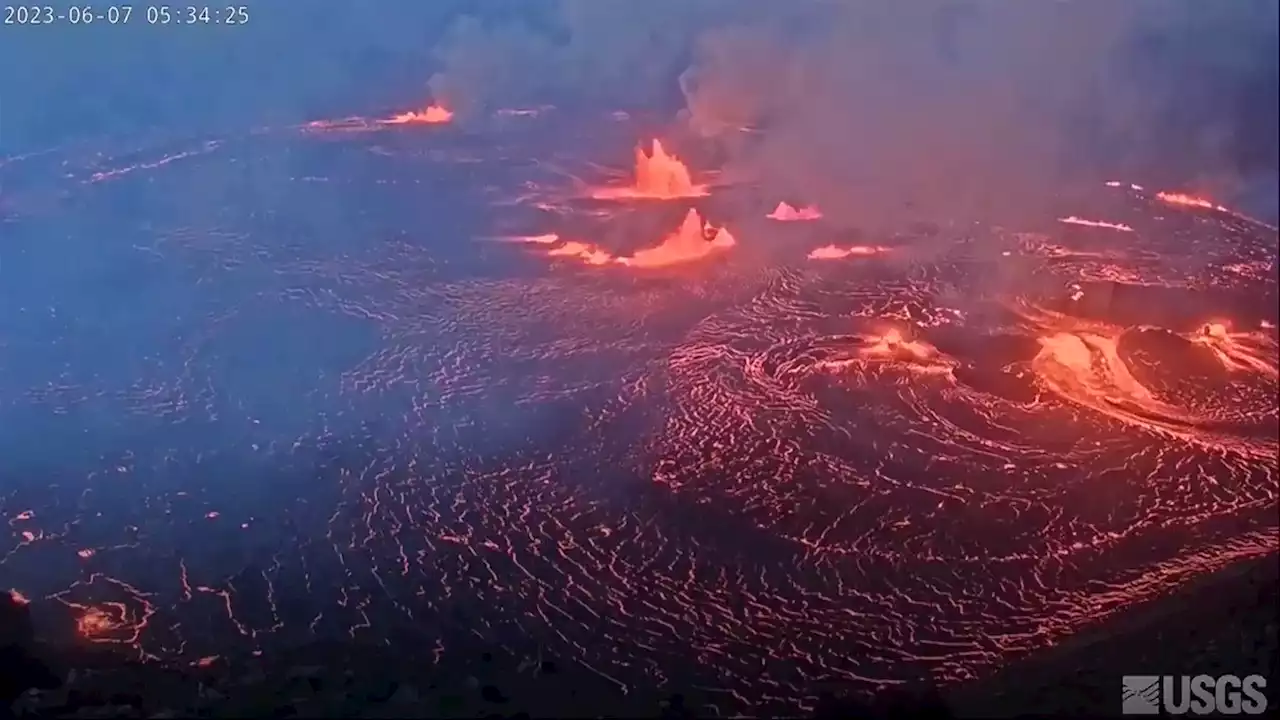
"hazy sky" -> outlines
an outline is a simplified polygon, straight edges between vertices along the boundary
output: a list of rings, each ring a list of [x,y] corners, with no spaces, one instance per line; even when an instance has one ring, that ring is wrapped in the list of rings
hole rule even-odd
[[[653,108],[668,112],[677,128],[722,146],[731,167],[779,182],[779,189],[820,196],[859,190],[860,212],[888,205],[946,203],[979,209],[1013,188],[1030,195],[1068,175],[1099,171],[1158,174],[1231,192],[1244,188],[1272,196],[1280,157],[1277,141],[1277,7],[1275,0],[1157,0],[1038,2],[917,0],[909,3],[746,0],[311,0],[302,3],[250,0],[246,27],[150,27],[136,11],[129,27],[2,27],[0,38],[0,152],[10,154],[78,137],[157,131],[172,134],[233,131],[256,125],[365,111],[440,95],[463,110],[536,102]],[[734,137],[745,124],[759,131],[750,138]]]

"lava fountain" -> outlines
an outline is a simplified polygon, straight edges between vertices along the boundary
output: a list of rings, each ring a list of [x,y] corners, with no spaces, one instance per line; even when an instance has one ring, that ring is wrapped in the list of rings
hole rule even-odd
[[[639,250],[630,256],[616,256],[594,245],[579,241],[567,241],[547,251],[547,256],[577,259],[591,265],[616,264],[639,268],[650,269],[691,262],[736,245],[736,240],[727,229],[710,225],[694,209],[690,209],[677,229],[667,236],[656,246]],[[558,235],[532,236],[538,238],[535,242],[542,244],[559,241]]]
[[[659,140],[654,139],[649,153],[639,146],[635,151],[635,169],[634,184],[629,186],[596,188],[591,191],[590,196],[597,199],[675,199],[707,196],[708,192],[705,186],[694,183],[687,165],[678,157],[667,152]]]
[[[805,206],[798,208],[791,205],[785,202],[780,202],[776,208],[769,214],[765,217],[777,221],[786,222],[809,221],[821,219],[823,217],[821,211],[815,206]]]
[[[621,258],[619,262],[628,266],[644,268],[655,268],[697,260],[716,252],[736,245],[736,239],[723,227],[717,228],[711,226],[703,220],[696,210],[690,209],[679,227],[655,247],[639,250],[628,258]]]
[[[445,124],[452,121],[454,113],[440,105],[433,104],[420,111],[410,111],[398,114],[381,121],[383,125],[430,124]]]

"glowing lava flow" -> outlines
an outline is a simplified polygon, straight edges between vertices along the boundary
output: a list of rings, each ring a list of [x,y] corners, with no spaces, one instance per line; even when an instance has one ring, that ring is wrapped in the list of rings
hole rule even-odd
[[[918,360],[927,360],[938,354],[936,348],[922,341],[907,339],[898,329],[891,329],[883,334],[872,338],[870,343],[859,352],[866,357],[908,357]]]
[[[1126,232],[1133,232],[1133,228],[1124,224],[1090,220],[1074,216],[1067,216],[1069,217],[1059,218],[1059,222],[1066,224],[1072,224],[1090,227],[1110,229]]]
[[[706,223],[696,211],[691,208],[676,231],[666,237],[658,246],[638,251],[628,258],[621,258],[619,262],[632,267],[653,268],[692,261],[705,257],[716,251],[733,247],[736,243],[735,238],[724,228],[715,228]]]
[[[90,608],[77,618],[77,629],[81,636],[88,638],[94,638],[103,636],[119,628],[122,624],[105,611],[98,608]]]
[[[548,251],[548,256],[557,257],[575,258],[592,265],[602,265],[617,262],[619,259],[596,247],[579,241],[569,241],[564,244]]]
[[[1170,205],[1211,210],[1223,213],[1274,232],[1277,228],[1262,220],[1213,202],[1207,199],[1182,193],[1162,192],[1156,193],[1156,198]]]
[[[633,186],[596,188],[591,191],[590,196],[597,199],[671,199],[701,197],[708,194],[705,186],[694,184],[688,167],[676,156],[668,153],[656,138],[652,143],[652,150],[648,153],[638,146],[635,151],[635,176]]]
[[[1216,210],[1224,212],[1230,212],[1230,210],[1222,206],[1202,198],[1182,193],[1164,192],[1163,191],[1156,194],[1157,198],[1169,204],[1190,207],[1196,207]]]
[[[281,181],[271,222],[215,191],[238,177],[227,165],[262,158],[286,164],[296,144],[269,133],[225,143],[218,154],[110,175],[144,223],[124,223],[117,245],[153,256],[166,277],[193,279],[155,316],[156,284],[124,286],[104,316],[64,272],[32,278],[60,297],[58,312],[95,318],[112,343],[54,321],[6,336],[0,348],[0,411],[17,452],[0,453],[0,476],[35,472],[57,482],[7,482],[0,494],[0,574],[37,606],[75,618],[82,642],[168,663],[286,652],[301,640],[381,644],[447,668],[499,643],[528,658],[542,650],[637,695],[677,677],[708,697],[688,699],[694,715],[806,715],[815,677],[860,691],[914,676],[960,681],[1239,558],[1277,550],[1277,517],[1275,334],[1275,237],[1217,212],[1168,207],[1153,194],[1122,198],[1133,233],[1065,232],[1057,239],[977,226],[939,229],[938,241],[826,239],[791,248],[792,257],[643,270],[720,251],[734,241],[682,216],[629,243],[594,247],[582,212],[624,221],[642,212],[597,201],[542,208],[502,206],[449,219],[449,238],[528,232],[515,246],[466,246],[423,233],[422,187],[406,184],[360,224],[313,213],[423,176],[422,152],[484,152],[485,165],[430,168],[458,186],[512,195],[544,182],[548,145],[512,138],[453,147],[429,128],[405,147],[372,118],[370,132],[307,146],[343,182]],[[52,270],[67,250],[92,244],[102,186],[83,186],[84,201],[36,208],[4,229]],[[262,337],[272,339],[272,367],[239,373]],[[43,454],[41,440],[90,445],[85,453]],[[1036,301],[1067,309],[1055,316],[1009,311]],[[29,327],[19,307],[0,302],[0,321]],[[572,163],[592,137],[571,137],[564,157]],[[830,241],[813,255],[854,259],[812,266],[802,255]],[[1069,209],[1091,218],[1119,210],[1108,204]],[[864,258],[882,250],[846,246],[884,242],[892,262]],[[97,428],[86,438],[81,408],[88,407]],[[4,186],[40,172],[0,173]]]
[[[725,228],[712,226],[704,221],[695,209],[690,209],[679,227],[654,247],[639,250],[629,257],[619,257],[588,243],[577,241],[569,241],[548,251],[547,255],[553,257],[575,258],[592,265],[618,264],[633,267],[650,269],[691,262],[736,245],[736,240]],[[520,237],[520,241],[541,244],[552,244],[560,239],[555,235]]]
[[[1280,376],[1280,369],[1275,360],[1275,343],[1268,334],[1253,332],[1232,332],[1225,323],[1209,323],[1202,327],[1198,333],[1189,338],[1194,344],[1208,348],[1225,368],[1234,372],[1250,372],[1275,379]]]
[[[1130,183],[1124,183],[1120,181],[1109,181],[1104,184],[1108,187],[1127,187],[1135,191],[1142,191],[1145,189],[1141,185]]]
[[[818,208],[814,206],[807,206],[799,208],[794,207],[785,202],[780,202],[776,208],[769,214],[766,217],[777,221],[788,222],[817,220],[822,218],[822,214]]]
[[[828,245],[812,250],[807,257],[813,260],[836,260],[851,257],[872,256],[887,252],[886,248],[875,246],[857,246],[841,247],[834,245]]]
[[[385,125],[422,124],[443,124],[451,122],[453,118],[453,112],[441,106],[432,104],[422,111],[411,111],[395,115],[380,122]]]
[[[1105,323],[1087,321],[1040,309],[1028,317],[1045,329],[1038,341],[1041,349],[1030,364],[1043,385],[1064,400],[1089,409],[1113,420],[1197,444],[1230,449],[1247,457],[1273,456],[1274,444],[1258,443],[1211,430],[1233,411],[1207,413],[1183,407],[1171,394],[1155,392],[1138,376],[1122,354],[1121,345],[1130,329]],[[1225,324],[1209,323],[1194,333],[1173,336],[1195,345],[1206,347],[1225,371],[1242,375],[1251,374],[1264,379],[1263,393],[1269,396],[1277,375],[1274,358],[1276,350],[1274,341],[1261,333],[1229,333]],[[1238,404],[1251,393],[1247,384],[1231,383]],[[1144,330],[1161,332],[1153,327]]]

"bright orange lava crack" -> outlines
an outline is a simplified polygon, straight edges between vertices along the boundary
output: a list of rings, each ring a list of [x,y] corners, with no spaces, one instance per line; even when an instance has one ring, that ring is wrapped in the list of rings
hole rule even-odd
[[[1218,210],[1224,212],[1230,212],[1230,210],[1220,205],[1214,203],[1206,199],[1182,193],[1168,192],[1158,192],[1156,196],[1161,200],[1169,204]]]
[[[1133,232],[1133,228],[1125,224],[1115,223],[1085,219],[1075,216],[1069,216],[1058,219],[1060,223],[1078,225],[1090,227],[1110,229],[1126,232]]]
[[[72,608],[85,642],[116,644],[146,657],[180,655],[202,668],[246,644],[259,656],[278,637],[347,635],[392,643],[397,621],[434,628],[440,613],[469,602],[468,630],[486,637],[518,623],[620,686],[678,656],[714,668],[713,690],[746,706],[746,696],[801,697],[811,676],[863,686],[882,682],[891,663],[955,681],[1016,652],[1032,649],[1232,559],[1275,551],[1276,437],[1253,431],[1274,426],[1277,345],[1273,319],[1221,320],[1214,310],[1173,332],[1041,310],[1002,294],[978,328],[963,325],[984,306],[956,303],[987,292],[1000,267],[958,249],[943,262],[879,263],[874,277],[855,263],[821,268],[726,262],[713,273],[681,273],[679,282],[636,282],[606,273],[541,273],[535,279],[410,277],[416,264],[433,265],[432,250],[397,245],[394,270],[349,254],[271,268],[299,279],[295,300],[313,310],[344,311],[384,331],[388,339],[335,381],[346,397],[401,397],[418,417],[395,438],[408,447],[436,430],[434,410],[486,408],[500,391],[504,421],[550,400],[583,409],[584,431],[512,458],[473,450],[494,445],[480,413],[441,432],[440,453],[378,449],[334,470],[341,497],[311,524],[289,527],[296,539],[233,576],[195,551],[190,577],[182,548],[147,547],[133,526],[93,547],[26,510],[10,516],[12,543],[0,555],[36,567],[60,553],[81,578],[63,591],[25,589]],[[1245,290],[1245,280],[1274,283],[1274,244],[1198,202],[1177,202],[1131,187],[1145,202],[1186,206],[1196,222],[1167,223],[1171,243],[1135,212],[1132,234],[1068,233],[1060,242],[994,234],[1007,248],[1070,293],[1052,304],[1108,307],[1095,279],[1173,290],[1187,286],[1184,270],[1162,262],[1200,241],[1217,253],[1205,281]],[[661,242],[625,257],[553,234],[504,238],[577,263],[644,268],[690,262],[735,245],[733,236],[692,212]],[[128,407],[186,418],[219,406],[216,385],[160,378],[171,385],[84,389],[117,395]],[[647,480],[697,514],[691,525],[668,524],[667,506],[629,507],[571,480],[594,470]],[[212,546],[215,532],[250,528],[232,507],[187,506],[186,492],[148,498]],[[231,268],[271,248],[252,239],[191,228],[173,232],[157,250],[223,253]],[[814,260],[875,256],[890,248],[828,245],[809,253]],[[199,165],[150,163],[100,177],[110,183]],[[30,392],[59,411],[83,397],[61,384]],[[625,412],[659,410],[640,450]],[[1226,542],[1201,541],[1197,532],[1213,523],[1243,529]],[[106,517],[112,506],[81,494],[87,517]],[[124,476],[131,460],[95,469],[90,478]],[[379,130],[381,120],[358,119],[338,128]],[[98,566],[118,568],[122,579],[80,574]],[[284,436],[290,456],[314,441]],[[611,216],[615,205],[562,209]],[[723,540],[718,525],[726,518],[738,532]],[[684,315],[674,335],[657,329]],[[866,663],[864,648],[882,648],[881,657]]]
[[[827,245],[812,250],[807,257],[812,260],[836,260],[851,257],[864,257],[878,255],[887,252],[887,248],[876,246],[852,246],[842,247],[834,245]]]

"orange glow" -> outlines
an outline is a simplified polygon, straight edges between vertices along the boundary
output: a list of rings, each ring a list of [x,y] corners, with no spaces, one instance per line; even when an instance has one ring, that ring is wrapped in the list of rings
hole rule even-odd
[[[1123,183],[1120,181],[1109,181],[1104,184],[1109,187],[1127,187],[1135,191],[1141,191],[1145,189],[1140,185],[1129,183]]]
[[[933,346],[921,341],[908,340],[898,329],[891,329],[881,335],[871,339],[870,343],[859,352],[865,357],[907,357],[918,361],[927,360],[935,356],[938,352]]]
[[[1233,372],[1249,372],[1272,378],[1280,377],[1280,369],[1272,359],[1269,344],[1266,338],[1257,333],[1233,332],[1226,323],[1211,322],[1204,325],[1191,337],[1191,341],[1206,348],[1211,351],[1224,368]]]
[[[589,244],[577,241],[569,241],[559,247],[549,250],[547,254],[552,257],[562,257],[579,259],[591,265],[604,265],[618,260],[608,253]]]
[[[411,111],[398,114],[382,121],[383,124],[390,125],[413,124],[440,124],[449,123],[453,118],[453,112],[441,106],[432,104],[422,111]]]
[[[77,619],[77,630],[83,637],[92,638],[108,633],[120,627],[120,623],[103,610],[95,608],[90,608]]]
[[[547,256],[577,259],[591,265],[616,264],[646,269],[662,267],[694,261],[736,245],[736,240],[729,231],[722,227],[715,227],[705,222],[695,209],[690,209],[677,229],[667,236],[656,246],[639,250],[629,257],[619,257],[591,244],[579,241],[568,241],[547,251]],[[558,235],[532,236],[540,239],[528,241],[540,243],[553,243],[559,240]]]
[[[1237,218],[1275,232],[1277,228],[1263,221],[1215,203],[1208,199],[1187,194],[1171,192],[1158,192],[1155,197],[1170,205],[1193,208],[1207,209],[1228,214]]]
[[[1148,387],[1131,370],[1120,350],[1120,344],[1128,329],[1123,326],[1071,317],[1041,308],[1029,308],[1024,317],[1040,328],[1039,351],[1030,366],[1041,385],[1060,398],[1122,423],[1190,442],[1238,451],[1250,457],[1273,455],[1273,449],[1252,441],[1206,430],[1206,422],[1214,416],[1202,414],[1201,410],[1177,404]],[[1262,331],[1234,333],[1228,323],[1215,321],[1178,336],[1210,351],[1225,370],[1244,375],[1254,375],[1274,381],[1277,375],[1275,363],[1275,341]]]
[[[591,192],[591,197],[599,199],[672,199],[706,196],[706,187],[694,184],[688,167],[678,157],[667,152],[660,141],[655,139],[652,143],[652,150],[648,153],[638,146],[635,151],[635,169],[634,186],[597,188]]]
[[[725,228],[715,228],[706,223],[694,209],[690,209],[679,227],[655,247],[639,250],[629,258],[622,258],[618,261],[629,266],[645,268],[661,267],[696,260],[707,256],[718,250],[733,247],[736,243],[735,239]]]
[[[1111,229],[1126,232],[1133,232],[1133,228],[1128,225],[1103,221],[1090,220],[1074,216],[1059,218],[1059,222],[1067,224],[1071,224],[1099,228]]]
[[[16,590],[12,589],[9,592],[11,598],[13,602],[20,606],[25,606],[30,604],[29,599],[23,594]]]
[[[1174,205],[1212,209],[1223,211],[1227,211],[1227,209],[1206,199],[1182,193],[1162,192],[1158,192],[1156,197],[1165,202]]]
[[[773,212],[766,216],[770,219],[787,222],[816,220],[822,218],[822,214],[818,208],[814,206],[807,206],[799,208],[794,207],[785,202],[780,202]]]
[[[857,246],[841,247],[834,245],[827,245],[813,250],[807,255],[808,259],[819,260],[834,260],[857,256],[870,256],[887,252],[887,248],[872,246]]]

